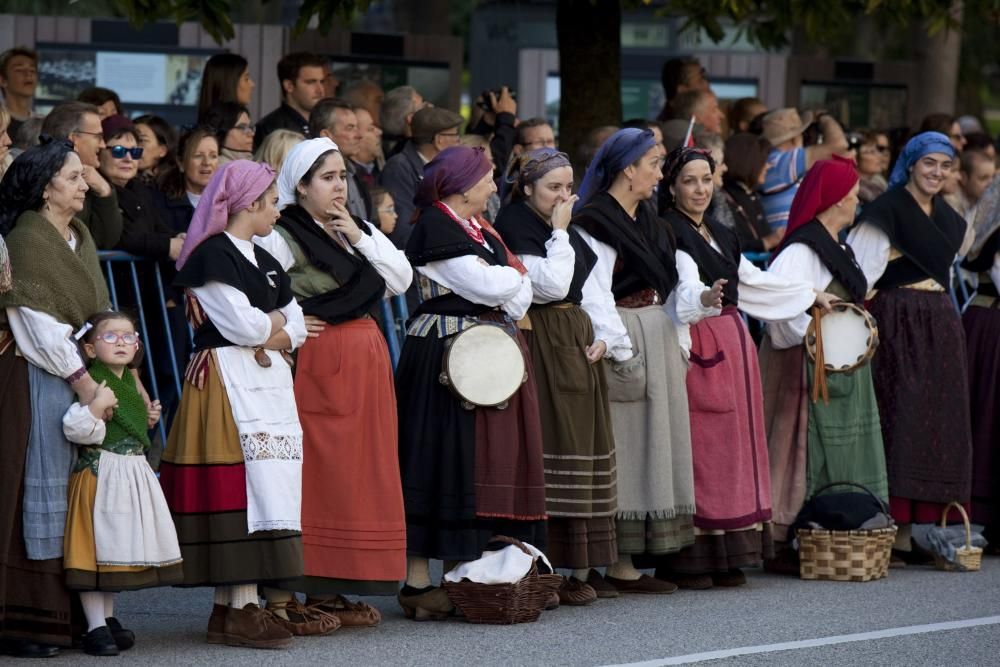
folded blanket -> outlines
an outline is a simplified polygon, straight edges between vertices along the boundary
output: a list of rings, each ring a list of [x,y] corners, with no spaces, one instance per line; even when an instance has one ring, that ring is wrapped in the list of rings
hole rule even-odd
[[[957,561],[956,553],[959,548],[964,548],[967,544],[965,528],[961,526],[953,526],[944,528],[938,527],[930,529],[926,535],[932,552],[938,554],[957,566],[960,571],[966,569]],[[971,535],[971,546],[981,548],[987,547],[987,541],[980,533],[973,531]]]

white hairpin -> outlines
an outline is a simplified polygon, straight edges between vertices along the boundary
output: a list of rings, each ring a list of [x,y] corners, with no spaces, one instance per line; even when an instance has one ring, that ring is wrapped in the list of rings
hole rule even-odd
[[[88,321],[74,334],[74,338],[79,341],[85,336],[87,332],[93,328],[93,324]]]

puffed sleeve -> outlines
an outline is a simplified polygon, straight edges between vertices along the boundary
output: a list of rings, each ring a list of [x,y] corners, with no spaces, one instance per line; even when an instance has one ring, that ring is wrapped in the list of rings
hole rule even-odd
[[[573,277],[576,255],[569,241],[569,234],[564,230],[553,230],[551,237],[545,244],[547,255],[543,257],[536,255],[518,255],[528,270],[534,292],[533,301],[540,304],[562,301],[568,293]]]
[[[237,345],[252,347],[262,345],[271,337],[271,320],[267,314],[251,305],[245,293],[229,285],[216,281],[211,281],[200,287],[191,288],[209,319],[226,339]]]
[[[253,242],[264,249],[278,261],[286,272],[290,270],[295,264],[295,259],[291,248],[283,235],[275,230],[264,237],[254,236]]]
[[[888,265],[891,251],[891,242],[887,235],[874,224],[862,222],[853,228],[849,234],[847,240],[854,253],[856,259],[864,274],[871,289],[884,273]]]
[[[598,259],[582,288],[582,299],[581,306],[590,317],[593,324],[595,341],[604,341],[607,347],[606,355],[617,361],[625,361],[633,357],[633,349],[627,330],[618,313],[611,288],[613,275],[613,269],[617,256],[616,251],[610,246],[597,240],[584,230],[578,229],[581,236],[597,255]]]
[[[464,255],[459,257],[431,262],[419,267],[418,270],[432,280],[446,287],[459,296],[473,302],[493,307],[501,306],[517,296],[523,289],[522,275],[513,267],[490,265],[475,255]]]
[[[95,445],[103,443],[106,433],[106,426],[104,421],[94,416],[89,409],[75,401],[63,416],[63,432],[67,440],[76,444],[85,445]]]
[[[29,362],[51,374],[64,379],[78,373],[84,366],[77,343],[73,337],[74,331],[70,325],[58,321],[51,315],[25,307],[7,307],[7,318],[19,351]]]
[[[378,229],[370,223],[366,223],[372,232],[371,236],[362,233],[361,239],[352,247],[362,254],[376,269],[386,282],[387,290],[391,296],[405,293],[412,281],[413,275],[412,268],[406,256],[404,251],[400,250]]]
[[[690,326],[707,317],[721,315],[721,308],[705,307],[701,301],[701,294],[709,288],[701,282],[700,272],[694,259],[685,251],[679,250],[675,254],[678,276],[678,284],[668,297],[665,306],[675,325],[679,344],[685,357],[689,357],[691,345]]]
[[[292,298],[289,303],[279,309],[286,319],[286,323],[282,328],[288,335],[291,342],[291,350],[297,349],[303,345],[307,337],[307,331],[304,320],[304,315],[300,305],[296,299]]]
[[[738,307],[752,317],[767,322],[784,321],[792,319],[803,313],[815,302],[816,292],[811,284],[801,276],[793,280],[785,277],[763,271],[741,255],[739,267],[739,302]]]
[[[766,272],[790,280],[803,280],[808,282],[817,290],[824,290],[832,279],[832,275],[812,249],[801,243],[795,243],[784,249],[772,262]],[[766,326],[774,349],[784,349],[801,345],[812,317],[808,312],[802,312],[790,320],[779,322],[771,322]]]

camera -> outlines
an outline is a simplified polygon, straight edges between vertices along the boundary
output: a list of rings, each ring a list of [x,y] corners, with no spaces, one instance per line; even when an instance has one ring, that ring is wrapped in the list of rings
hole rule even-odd
[[[491,92],[498,100],[500,97],[502,92],[502,88],[495,89],[489,89],[482,92],[476,103],[479,107],[485,111],[495,111],[492,106],[490,94]],[[515,90],[508,88],[508,91],[512,99],[516,101],[518,97]]]

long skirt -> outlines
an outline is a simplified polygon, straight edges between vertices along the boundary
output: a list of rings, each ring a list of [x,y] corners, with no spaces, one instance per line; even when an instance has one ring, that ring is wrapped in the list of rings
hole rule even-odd
[[[407,554],[434,559],[466,561],[479,558],[490,537],[503,534],[545,549],[546,532],[542,440],[532,365],[521,335],[515,331],[525,353],[529,378],[511,398],[507,409],[483,408],[468,411],[439,379],[447,337],[407,335],[397,368],[396,382],[399,423],[399,457],[407,526]],[[491,496],[485,483],[492,474],[508,481],[493,487],[499,492]]]
[[[176,419],[170,432],[160,469],[160,481],[174,521],[183,559],[184,586],[216,586],[260,582],[279,582],[300,577],[304,571],[301,535],[297,530],[267,530],[250,533],[248,527],[245,461],[228,396],[216,366],[215,356],[211,354],[203,389],[186,381]]]
[[[306,577],[287,586],[311,594],[395,594],[406,569],[406,528],[397,452],[397,412],[391,364],[386,343],[373,319],[360,319],[328,327],[316,339],[310,339],[298,354],[295,382],[295,395],[303,431],[303,480],[302,537]]]
[[[544,446],[547,512],[549,516],[547,556],[554,566],[579,569],[609,565],[618,559],[614,515],[617,509],[616,458],[603,361],[593,364],[587,361],[584,349],[593,342],[593,328],[589,317],[579,306],[559,304],[532,308],[529,312],[531,330],[523,332],[532,352]]]
[[[825,485],[843,481],[860,483],[882,499],[888,499],[888,487],[882,437],[870,366],[866,365],[850,373],[828,373],[827,380],[829,403],[811,401],[813,365],[808,362],[802,346],[779,350],[773,348],[766,335],[761,345],[760,360],[764,394],[764,412],[768,443],[776,539],[782,540],[805,500]],[[805,406],[805,420],[801,408]]]
[[[24,538],[23,505],[25,464],[32,410],[29,394],[28,363],[21,357],[15,356],[15,346],[11,344],[0,356],[0,454],[4,463],[0,466],[0,638],[29,640],[34,642],[63,646],[71,646],[73,633],[72,621],[74,606],[69,589],[64,584],[63,559],[28,560]]]
[[[179,563],[157,567],[127,566],[98,564],[94,522],[94,512],[98,487],[98,479],[89,467],[71,474],[69,488],[69,506],[64,551],[67,586],[73,590],[115,592],[180,584],[183,580],[183,564]]]
[[[972,489],[972,520],[985,525],[987,539],[993,542],[1000,540],[1000,309],[972,306],[964,313],[963,320],[967,339],[970,374],[970,396],[972,403],[973,470]]]
[[[618,468],[619,510],[616,518],[619,553],[635,555],[660,555],[676,552],[694,541],[692,521],[695,505],[691,434],[685,379],[687,368],[679,345],[675,326],[661,305],[617,309],[629,334],[635,356],[627,362],[607,364],[607,377]]]
[[[683,573],[703,573],[728,570],[753,565],[772,555],[770,477],[759,366],[755,347],[746,326],[735,308],[726,306],[720,316],[706,318],[691,327],[691,366],[687,378],[691,420],[696,506],[696,544],[668,560],[672,570]]]
[[[872,361],[873,377],[885,445],[892,516],[900,523],[926,523],[940,520],[944,505],[952,501],[967,503],[971,496],[972,453],[966,344],[961,321],[947,293],[898,288],[878,292],[868,308],[878,323],[881,344]]]

